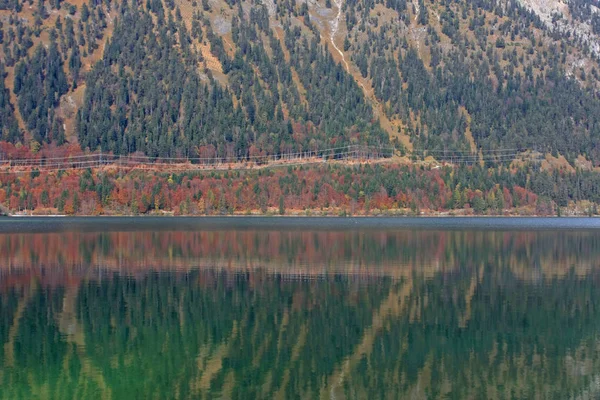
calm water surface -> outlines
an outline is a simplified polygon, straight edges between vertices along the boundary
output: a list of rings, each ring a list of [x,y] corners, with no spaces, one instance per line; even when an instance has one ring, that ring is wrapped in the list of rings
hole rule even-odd
[[[174,219],[0,219],[0,399],[147,399],[152,398],[321,399],[595,399],[600,398],[600,224],[598,219],[299,219],[259,218]]]

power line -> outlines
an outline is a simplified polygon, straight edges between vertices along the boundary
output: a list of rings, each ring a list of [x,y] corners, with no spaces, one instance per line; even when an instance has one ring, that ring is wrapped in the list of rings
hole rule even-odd
[[[325,161],[361,160],[388,158],[394,155],[398,150],[392,147],[381,147],[364,145],[351,145],[320,149],[265,155],[257,155],[242,157],[195,157],[191,158],[175,157],[154,157],[143,155],[118,155],[98,153],[71,155],[63,157],[8,159],[0,160],[0,168],[4,163],[2,174],[21,173],[28,173],[36,170],[48,172],[64,170],[77,170],[107,166],[115,166],[119,168],[133,168],[149,170],[161,169],[182,171],[187,170],[251,170],[255,167],[263,168],[321,163]],[[498,149],[492,151],[475,154],[455,153],[449,154],[440,150],[430,152],[438,155],[437,163],[461,164],[471,164],[482,162],[502,163],[517,159],[534,162],[538,161],[538,156],[519,149]],[[413,152],[413,156],[420,156],[424,158],[429,151],[422,151],[421,154]],[[253,163],[248,167],[247,163]]]
[[[293,152],[261,156],[252,156],[245,158],[229,158],[223,157],[201,158],[186,158],[174,157],[154,158],[147,156],[117,155],[98,153],[65,157],[4,160],[6,170],[0,172],[4,174],[17,173],[28,173],[36,170],[48,172],[63,170],[76,170],[106,166],[111,166],[144,169],[167,169],[188,170],[253,169],[242,165],[251,162],[261,168],[270,167],[312,164],[330,160],[365,159],[375,159],[391,157],[396,150],[392,148],[369,146],[341,146],[320,150],[313,150],[301,152]],[[14,168],[24,168],[27,170],[20,170]]]

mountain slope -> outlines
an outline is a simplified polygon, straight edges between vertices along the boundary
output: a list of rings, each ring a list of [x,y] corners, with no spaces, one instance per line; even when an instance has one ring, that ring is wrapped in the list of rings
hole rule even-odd
[[[5,78],[0,88],[1,139],[34,148],[78,142],[83,148],[124,154],[138,152],[161,157],[225,157],[242,159],[250,156],[312,150],[355,144],[398,147],[440,159],[456,158],[509,161],[523,149],[564,155],[572,165],[581,154],[595,166],[600,165],[600,102],[598,98],[597,9],[587,0],[568,3],[525,1],[460,0],[439,2],[403,0],[301,1],[177,0],[113,1],[29,3],[0,1],[0,72]]]

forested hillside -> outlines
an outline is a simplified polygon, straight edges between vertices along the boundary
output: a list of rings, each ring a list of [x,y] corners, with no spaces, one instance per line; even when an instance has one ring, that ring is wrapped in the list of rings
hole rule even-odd
[[[492,154],[515,154],[524,149],[563,155],[573,166],[579,155],[600,166],[600,115],[597,16],[589,0],[574,1],[549,13],[534,1],[457,0],[453,1],[358,0],[342,1],[205,0],[89,1],[4,0],[0,2],[0,119],[2,140],[35,150],[77,143],[85,150],[126,154],[141,152],[152,157],[224,157],[235,159],[356,144],[390,146],[439,159]]]

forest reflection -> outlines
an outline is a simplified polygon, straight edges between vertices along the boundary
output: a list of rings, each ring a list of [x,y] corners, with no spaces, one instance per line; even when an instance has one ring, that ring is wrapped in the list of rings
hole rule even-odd
[[[318,275],[341,273],[375,276],[405,277],[415,273],[431,277],[440,272],[456,272],[477,267],[484,262],[508,269],[522,279],[530,280],[566,275],[572,268],[578,276],[587,274],[600,258],[600,234],[593,231],[507,231],[471,230],[439,231],[418,229],[389,231],[360,230],[352,231],[297,230],[279,231],[249,231],[232,229],[221,231],[146,231],[120,232],[75,232],[0,234],[0,271],[35,270],[46,268],[51,275],[57,270],[67,273],[81,273],[91,267],[134,274],[152,269],[169,271],[214,268],[242,272],[260,269],[283,274]]]
[[[56,233],[0,235],[0,398],[407,398],[596,398],[600,392],[600,342],[599,235],[592,232],[550,231],[517,232],[469,231],[237,231],[167,232]]]

